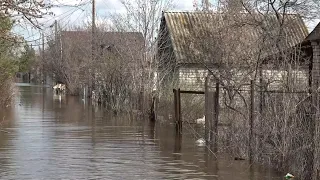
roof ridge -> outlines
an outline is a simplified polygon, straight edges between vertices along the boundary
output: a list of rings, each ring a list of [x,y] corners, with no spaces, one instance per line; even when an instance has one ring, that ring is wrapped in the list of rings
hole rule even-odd
[[[170,10],[168,11],[163,11],[163,13],[215,13],[217,12],[209,11],[201,11],[187,10],[181,10],[183,11],[175,10]]]
[[[163,11],[163,13],[170,13],[174,14],[177,13],[192,13],[207,14],[225,14],[228,12],[222,12],[206,11],[202,11],[186,10],[181,10],[183,11],[175,10],[170,10],[168,11]],[[285,15],[301,15],[298,13],[285,13]],[[237,14],[249,14],[251,13],[245,12],[240,12]],[[271,13],[269,14],[265,14],[268,15],[273,15],[276,13]],[[258,12],[255,14],[259,14]]]
[[[142,34],[141,32],[129,31],[130,32],[122,31],[97,31],[97,33],[124,33],[128,34],[129,33],[133,33]],[[87,33],[91,33],[91,30],[63,30],[60,32],[80,32]]]

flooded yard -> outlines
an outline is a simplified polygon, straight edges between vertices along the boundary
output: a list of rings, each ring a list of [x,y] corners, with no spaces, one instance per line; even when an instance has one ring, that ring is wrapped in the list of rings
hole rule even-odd
[[[61,97],[53,96],[52,90],[48,88],[26,84],[17,84],[18,92],[13,106],[5,110],[1,114],[0,151],[0,178],[5,179],[117,179],[121,180],[128,179],[208,179],[231,180],[272,180],[283,179],[284,174],[257,166],[250,166],[247,161],[234,161],[232,157],[220,155],[216,161],[210,152],[204,147],[198,147],[194,141],[198,140],[188,131],[184,131],[181,144],[175,138],[174,126],[167,123],[159,123],[153,124],[142,119],[138,119],[126,114],[116,116],[111,113],[105,112],[98,108],[89,105],[78,97]]]

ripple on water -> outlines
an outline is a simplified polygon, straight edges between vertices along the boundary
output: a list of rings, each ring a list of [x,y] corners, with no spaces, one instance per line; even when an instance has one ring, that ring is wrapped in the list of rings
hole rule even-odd
[[[0,134],[0,176],[4,179],[115,179],[123,180],[142,179],[211,179],[228,180],[234,178],[236,173],[237,180],[249,180],[250,173],[248,169],[249,165],[245,163],[241,164],[227,161],[223,159],[216,161],[208,159],[203,148],[197,147],[193,136],[187,133],[182,136],[183,144],[179,147],[175,141],[174,127],[159,125],[154,126],[134,120],[129,116],[123,115],[115,116],[98,110],[92,111],[91,107],[84,104],[74,97],[64,97],[63,103],[53,99],[51,90],[36,86],[28,86],[24,83],[19,90],[16,102],[22,104],[12,107],[12,113],[6,114],[6,118],[11,121],[2,128],[11,133]],[[267,179],[282,179],[277,174],[270,171],[255,169],[253,174],[258,174],[252,180],[262,178]]]

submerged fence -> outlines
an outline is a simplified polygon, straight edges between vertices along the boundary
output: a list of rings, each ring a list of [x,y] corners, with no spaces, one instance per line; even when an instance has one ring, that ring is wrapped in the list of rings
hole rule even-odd
[[[252,81],[239,88],[221,86],[221,84],[213,78],[207,78],[205,85],[205,91],[191,91],[174,89],[174,104],[176,128],[178,134],[182,132],[183,123],[185,128],[193,128],[198,125],[195,115],[205,114],[204,132],[201,134],[206,141],[207,146],[213,153],[224,152],[228,152],[236,158],[247,159],[251,162],[257,162],[283,170],[288,170],[301,174],[310,169],[310,164],[307,160],[313,156],[312,151],[313,136],[314,126],[315,111],[312,105],[311,95],[309,91],[268,90],[268,88],[261,86],[259,82]]]

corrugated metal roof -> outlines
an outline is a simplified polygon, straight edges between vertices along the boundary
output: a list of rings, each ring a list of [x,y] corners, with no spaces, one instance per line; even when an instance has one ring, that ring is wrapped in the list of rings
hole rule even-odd
[[[264,55],[276,53],[275,43],[277,34],[279,34],[279,28],[276,17],[271,15],[266,16],[247,14],[244,13],[235,15],[221,14],[210,12],[163,12],[162,24],[167,25],[162,27],[166,27],[169,32],[174,52],[178,63],[197,63],[199,59],[212,62],[212,59],[228,54],[235,57],[229,57],[230,59],[235,58],[245,58],[246,55],[256,53],[257,47],[267,50]],[[295,45],[303,41],[308,36],[308,31],[303,21],[299,15],[291,14],[287,14],[285,18],[282,35],[280,39],[280,47],[286,49]],[[237,55],[233,54],[227,52],[232,52],[237,53]]]

